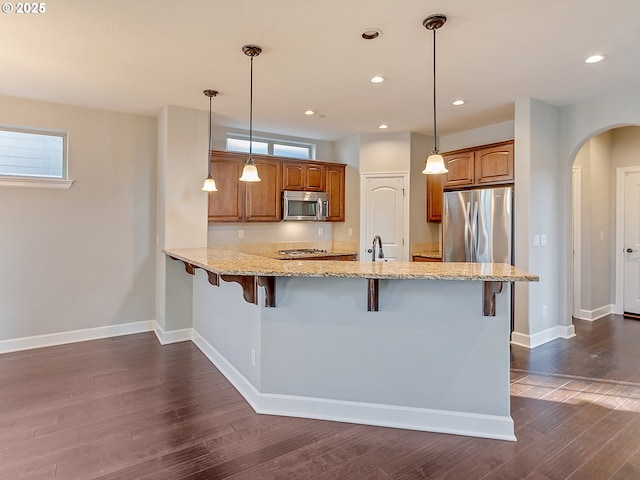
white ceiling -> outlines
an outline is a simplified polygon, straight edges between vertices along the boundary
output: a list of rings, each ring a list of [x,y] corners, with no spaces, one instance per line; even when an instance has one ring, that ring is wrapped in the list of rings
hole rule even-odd
[[[208,110],[208,99],[201,93],[206,87],[221,91],[213,100],[214,124],[248,129],[250,60],[240,49],[246,43],[260,44],[264,52],[254,60],[254,130],[334,141],[358,133],[375,133],[379,123],[388,123],[391,131],[432,132],[432,33],[422,26],[423,18],[438,12],[447,15],[448,23],[437,32],[438,90],[438,134],[447,134],[512,119],[515,100],[531,97],[561,107],[588,97],[640,86],[640,0],[158,0],[49,0],[44,14],[0,14],[0,94],[151,115],[167,104]],[[380,39],[364,41],[359,34],[371,26],[383,30]],[[582,60],[592,53],[606,53],[606,61],[586,66]],[[375,85],[368,81],[372,75],[383,75],[388,81]],[[469,102],[460,108],[450,105],[459,96]],[[319,112],[315,117],[302,115],[308,107]]]

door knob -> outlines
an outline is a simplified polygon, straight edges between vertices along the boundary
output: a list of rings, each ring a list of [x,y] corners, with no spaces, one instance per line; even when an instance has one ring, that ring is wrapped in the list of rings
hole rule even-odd
[[[627,253],[631,253],[635,251],[631,248],[627,248],[626,251]]]

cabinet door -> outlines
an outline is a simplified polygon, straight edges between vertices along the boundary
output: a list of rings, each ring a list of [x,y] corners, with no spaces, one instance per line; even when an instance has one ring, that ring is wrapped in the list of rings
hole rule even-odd
[[[477,184],[486,184],[512,182],[514,178],[514,155],[513,142],[505,144],[499,145],[483,149],[480,149],[475,152],[475,179]]]
[[[329,214],[327,220],[332,221],[341,222],[345,221],[345,173],[346,165],[328,165],[326,173],[326,188],[329,198]]]
[[[214,222],[238,222],[243,220],[243,207],[244,185],[238,181],[242,173],[243,161],[230,155],[220,155],[216,153],[211,156],[211,169],[218,191],[208,193],[208,220]]]
[[[474,156],[473,151],[467,151],[463,152],[453,153],[443,155],[445,166],[449,171],[445,175],[444,184],[444,188],[451,187],[472,186],[474,182]]]
[[[283,190],[303,190],[304,188],[305,175],[304,170],[304,165],[299,163],[289,162],[282,162],[282,186]]]
[[[324,165],[316,164],[305,164],[304,174],[305,178],[304,185],[304,189],[308,191],[317,191],[324,192],[325,190],[326,170]]]
[[[445,175],[441,174],[436,175],[430,174],[426,176],[426,220],[429,222],[441,222],[442,218],[443,194],[443,183]]]
[[[321,164],[304,162],[285,161],[282,165],[282,184],[283,190],[325,191],[326,171],[325,166]]]
[[[254,157],[254,160],[261,182],[250,182],[246,184],[245,207],[245,213],[244,217],[246,221],[263,222],[276,222],[281,220],[281,165],[280,161],[263,158],[258,159]]]

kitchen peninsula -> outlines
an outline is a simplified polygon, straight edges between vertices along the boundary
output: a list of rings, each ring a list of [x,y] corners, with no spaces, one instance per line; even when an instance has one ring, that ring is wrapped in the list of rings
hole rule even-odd
[[[258,412],[514,440],[513,422],[509,412],[509,367],[510,299],[504,282],[537,281],[537,277],[507,264],[496,264],[282,260],[211,248],[165,250],[166,255],[185,264],[186,272],[193,275],[193,340]]]

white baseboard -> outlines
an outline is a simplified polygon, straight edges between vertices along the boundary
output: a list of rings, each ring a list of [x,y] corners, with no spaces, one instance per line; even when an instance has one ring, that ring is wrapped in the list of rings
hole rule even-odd
[[[578,313],[580,314],[576,318],[590,321],[594,321],[603,317],[610,314],[614,313],[615,305],[610,304],[598,308],[593,310],[585,310],[581,309]]]
[[[143,321],[124,324],[120,324],[86,329],[62,332],[0,341],[0,354],[4,353],[45,347],[78,342],[119,336],[145,332],[153,331],[158,323],[154,320]]]
[[[194,330],[192,339],[194,343],[235,387],[257,413],[299,417],[425,431],[515,441],[513,420],[509,417],[475,414],[461,412],[397,406],[297,396],[293,395],[265,394],[260,392],[208,342]]]
[[[546,330],[531,335],[514,332],[512,333],[511,344],[531,349],[559,338],[569,339],[575,336],[575,329],[573,325],[567,326],[556,326]]]
[[[165,332],[156,320],[154,329],[153,329],[160,344],[163,345],[185,341],[192,340],[192,336],[193,328],[188,328],[182,329]]]

